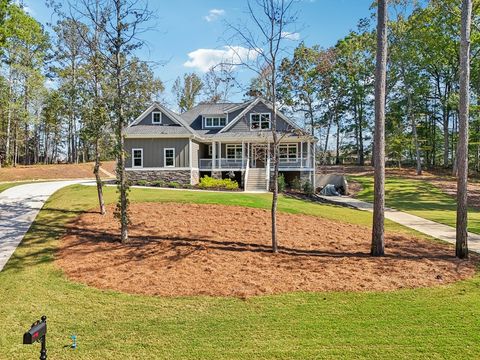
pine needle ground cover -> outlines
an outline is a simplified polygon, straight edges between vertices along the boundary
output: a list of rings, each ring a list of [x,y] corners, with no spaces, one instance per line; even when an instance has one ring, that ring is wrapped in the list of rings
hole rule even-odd
[[[23,243],[0,276],[0,358],[31,359],[38,355],[38,347],[21,345],[21,335],[34,319],[45,313],[49,320],[48,348],[50,357],[56,359],[115,359],[119,357],[141,359],[276,359],[339,358],[343,359],[428,358],[474,359],[480,357],[478,329],[480,325],[480,279],[477,275],[472,279],[438,287],[390,292],[342,292],[294,293],[246,298],[196,296],[176,298],[127,294],[114,291],[100,290],[67,280],[53,260],[60,236],[64,236],[66,223],[95,206],[95,188],[73,185],[56,193],[43,208]],[[268,208],[270,197],[261,195],[202,193],[135,189],[131,191],[132,202],[169,202],[215,204]],[[279,207],[283,212],[312,215],[364,225],[371,224],[370,214],[347,209],[314,204],[282,197]],[[74,352],[68,348],[71,334],[77,335],[79,348]],[[408,234],[412,232],[388,222],[388,230]],[[115,198],[115,189],[106,188],[106,198],[111,204]]]

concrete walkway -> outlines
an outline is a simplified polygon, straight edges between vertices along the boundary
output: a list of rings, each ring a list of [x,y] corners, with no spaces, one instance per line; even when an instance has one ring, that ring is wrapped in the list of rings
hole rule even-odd
[[[63,187],[83,182],[84,180],[69,180],[67,181],[54,181],[38,183],[33,183],[15,186],[0,193],[0,271],[2,271],[5,265],[21,241],[47,199],[55,192]]]
[[[390,208],[386,208],[385,213],[385,217],[390,220],[430,236],[450,243],[455,244],[456,240],[456,228],[446,225],[445,225],[429,220]],[[320,196],[318,197],[325,200],[325,201],[340,205],[352,207],[361,210],[373,212],[373,204],[345,196]],[[468,246],[469,250],[480,253],[480,235],[469,233]]]

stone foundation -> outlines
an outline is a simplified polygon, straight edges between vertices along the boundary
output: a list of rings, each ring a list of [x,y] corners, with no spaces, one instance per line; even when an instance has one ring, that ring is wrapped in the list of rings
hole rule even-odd
[[[126,171],[128,179],[133,182],[140,181],[138,180],[151,181],[162,180],[166,182],[176,182],[187,185],[191,184],[191,170],[173,170],[171,171],[145,170],[140,171],[136,170],[129,170],[131,171]]]
[[[199,182],[200,177],[200,173],[199,170],[192,170],[191,173],[191,185],[197,185]]]
[[[211,177],[217,179],[222,179],[222,171],[212,171],[211,173]]]

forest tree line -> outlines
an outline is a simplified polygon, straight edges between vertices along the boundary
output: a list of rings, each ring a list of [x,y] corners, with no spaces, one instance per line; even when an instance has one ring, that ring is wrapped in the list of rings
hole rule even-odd
[[[19,5],[11,3],[4,6],[4,20],[1,25],[2,42],[0,88],[0,155],[2,165],[50,163],[62,160],[69,162],[93,161],[95,155],[94,146],[100,146],[102,159],[112,158],[114,142],[107,125],[98,140],[92,137],[92,112],[96,91],[101,93],[102,103],[100,107],[107,118],[114,110],[114,81],[112,73],[93,70],[96,65],[91,52],[92,27],[62,16],[48,31]],[[391,5],[392,15],[388,24],[389,49],[388,64],[386,130],[387,160],[390,164],[455,167],[458,126],[460,0],[434,1],[421,5]],[[282,110],[291,113],[305,129],[319,137],[319,162],[341,163],[348,161],[363,165],[371,162],[374,110],[375,22],[373,18],[361,20],[357,28],[331,47],[309,46],[302,42],[282,60],[278,70],[278,89],[276,96]],[[234,92],[243,88],[236,80],[235,67],[219,66],[202,76],[190,72],[176,80],[171,89],[178,111],[186,111],[201,101],[223,102],[230,100]],[[163,82],[154,75],[152,65],[134,56],[126,59],[124,94],[125,104],[124,114],[128,122],[135,118],[154,100],[159,100],[165,90]],[[480,172],[480,121],[476,105],[472,106],[469,158],[473,169]],[[471,95],[475,105],[480,90],[479,31],[474,27],[471,41],[472,53]],[[268,97],[268,89],[260,76],[252,80],[243,91],[245,98],[261,95]],[[474,5],[474,23],[480,10]]]

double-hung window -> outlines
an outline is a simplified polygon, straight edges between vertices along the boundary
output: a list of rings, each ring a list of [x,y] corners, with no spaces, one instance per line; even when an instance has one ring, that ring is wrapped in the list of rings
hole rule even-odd
[[[288,162],[292,161],[296,161],[297,157],[297,144],[281,144],[279,148],[279,154],[280,160],[286,161]]]
[[[205,117],[204,120],[204,124],[205,128],[217,128],[226,126],[227,121],[226,117]]]
[[[162,122],[162,113],[157,111],[158,112],[152,112],[152,124],[161,124]]]
[[[175,167],[175,149],[173,148],[165,148],[164,151],[164,167]]]
[[[271,124],[270,113],[254,113],[250,114],[250,126],[251,130],[268,130],[271,128]]]
[[[226,155],[227,159],[231,159],[240,160],[242,159],[242,145],[240,144],[227,144],[226,147]]]
[[[142,168],[143,166],[143,149],[139,148],[134,148],[136,149],[132,149],[132,168]]]

